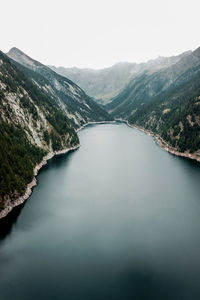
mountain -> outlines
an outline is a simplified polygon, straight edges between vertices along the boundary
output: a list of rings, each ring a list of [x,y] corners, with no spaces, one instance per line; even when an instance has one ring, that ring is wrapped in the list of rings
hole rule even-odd
[[[119,63],[109,68],[98,70],[90,69],[70,68],[58,67],[50,66],[50,68],[59,74],[69,78],[76,83],[85,90],[87,94],[94,98],[100,103],[106,103],[111,98],[115,96],[119,92],[126,82],[131,76],[133,69],[137,67],[136,64],[124,63]]]
[[[190,80],[161,94],[158,98],[151,101],[146,105],[136,111],[129,119],[129,123],[139,126],[147,130],[157,134],[169,145],[179,152],[187,152],[196,154],[196,158],[200,158],[200,71],[193,76]]]
[[[120,94],[114,98],[106,107],[111,114],[116,118],[125,119],[131,124],[139,126],[158,135],[171,147],[175,150],[182,152],[196,153],[196,157],[199,157],[200,149],[200,108],[199,104],[200,94],[200,47],[194,51],[184,56],[176,63],[166,68],[153,72],[146,71],[132,79]]]
[[[70,80],[58,74],[50,69],[50,68],[31,58],[17,48],[12,48],[7,54],[9,57],[19,63],[21,66],[17,66],[29,77],[42,89],[47,93],[49,97],[53,97],[63,111],[65,111],[66,115],[70,120],[74,127],[78,128],[88,122],[97,121],[111,120],[112,119],[110,115],[93,101],[90,97],[86,95],[84,91],[78,86]],[[24,66],[25,68],[21,67]]]
[[[115,116],[119,116],[122,112],[123,117],[128,116],[134,113],[136,109],[143,105],[147,102],[153,97],[157,96],[164,91],[174,86],[178,86],[180,84],[187,81],[194,73],[198,71],[200,63],[200,58],[199,54],[198,49],[193,52],[186,52],[185,55],[179,57],[181,59],[171,65],[160,69],[159,71],[155,70],[146,70],[131,80],[123,90],[114,98],[113,98],[111,103],[107,105],[107,109],[112,111]]]
[[[51,156],[60,151],[78,146],[79,140],[75,130],[88,122],[112,120],[109,114],[92,101],[78,86],[69,80],[57,74],[48,68],[38,62],[33,60],[16,48],[14,48],[9,52],[9,56],[14,58],[19,61],[16,62],[0,51],[0,216],[3,216],[11,210],[13,204],[21,197],[26,197],[27,185],[33,180],[34,174],[34,168],[47,156]]]
[[[75,70],[75,75],[80,77],[80,72],[85,85],[89,84],[91,79],[91,90],[100,85],[97,93],[102,93],[104,99],[118,90],[119,94],[114,97],[104,107],[109,111],[107,112],[97,104],[76,84],[64,76],[58,74],[50,68],[31,58],[17,48],[12,48],[7,55],[0,51],[0,217],[6,214],[18,200],[27,196],[27,186],[33,179],[42,161],[55,154],[79,146],[79,141],[76,130],[89,122],[108,121],[115,119],[124,119],[130,124],[144,129],[159,137],[163,143],[175,151],[200,159],[200,47],[192,52],[186,52],[181,55],[168,58],[161,57],[143,64],[120,63],[108,69],[96,71],[92,70]],[[88,72],[88,76],[83,75]]]
[[[120,117],[127,118],[134,114],[135,110],[139,109],[143,105],[152,99],[152,97],[156,97],[164,91],[174,86],[177,86],[185,82],[196,72],[197,72],[200,66],[200,58],[197,50],[193,52],[187,52],[184,56],[180,57],[181,59],[169,66],[162,68],[158,71],[159,70],[148,70],[148,69],[134,77],[118,95],[112,99],[112,101],[106,106],[107,110],[111,111],[115,117]]]
[[[86,91],[86,93],[94,98],[98,103],[105,104],[109,103],[111,99],[117,95],[125,86],[129,81],[137,75],[142,73],[145,70],[152,72],[171,65],[175,63],[180,60],[182,56],[187,55],[187,52],[178,56],[168,57],[160,57],[156,59],[148,61],[149,62],[139,64],[133,63],[124,62],[118,63],[109,68],[99,70],[74,68],[69,68],[50,66],[51,69],[57,72],[57,73],[70,79],[73,81]]]

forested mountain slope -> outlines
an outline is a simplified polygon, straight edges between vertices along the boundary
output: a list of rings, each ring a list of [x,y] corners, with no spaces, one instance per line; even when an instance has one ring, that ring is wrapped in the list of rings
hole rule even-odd
[[[96,104],[76,85],[69,80],[58,75],[49,69],[39,64],[40,72],[29,69],[19,64],[11,59],[0,51],[0,212],[17,199],[25,193],[27,185],[33,178],[33,170],[36,164],[40,163],[44,156],[64,149],[73,147],[79,145],[79,140],[75,129],[90,121],[104,121],[113,119],[105,111]]]
[[[158,135],[171,147],[175,150],[180,152],[195,153],[196,158],[200,157],[200,47],[188,55],[183,57],[179,62],[169,67],[154,73],[145,72],[133,79],[119,95],[113,99],[111,103],[106,106],[114,117],[126,120],[131,124],[139,126]]]
[[[78,86],[70,80],[60,75],[53,71],[48,67],[33,59],[28,56],[20,50],[16,48],[13,48],[9,51],[8,56],[26,68],[21,67],[23,72],[37,84],[39,88],[45,91],[47,95],[51,98],[53,97],[55,102],[57,102],[60,108],[64,111],[66,115],[72,122],[74,127],[78,127],[88,122],[95,121],[111,120],[112,119],[106,111],[101,108]]]
[[[170,145],[181,152],[189,151],[191,153],[197,152],[200,158],[200,71],[192,77],[188,82],[163,93],[156,98],[158,99],[153,99],[150,103],[137,110],[128,120],[132,124],[138,125],[146,129],[158,134]]]
[[[160,71],[150,72],[147,70],[137,76],[132,80],[129,83],[122,91],[119,95],[112,99],[112,101],[106,107],[115,117],[128,118],[144,105],[146,105],[153,98],[159,96],[163,92],[175,87],[183,84],[186,82],[200,70],[200,47],[197,50],[184,56],[176,63],[166,68],[162,68]]]

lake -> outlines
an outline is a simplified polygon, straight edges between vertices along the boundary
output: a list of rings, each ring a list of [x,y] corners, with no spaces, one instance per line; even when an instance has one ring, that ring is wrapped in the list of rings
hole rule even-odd
[[[159,147],[151,137],[122,123],[90,126],[79,132],[81,147],[77,150],[61,156],[54,157],[38,174],[38,184],[24,206],[18,207],[8,217],[0,222],[0,300],[66,299],[71,300],[130,300],[200,300],[200,164],[190,160],[173,156]]]

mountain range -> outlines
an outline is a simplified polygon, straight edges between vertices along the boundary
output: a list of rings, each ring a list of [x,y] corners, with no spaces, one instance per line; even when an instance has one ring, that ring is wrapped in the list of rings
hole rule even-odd
[[[130,125],[134,125],[154,134],[159,136],[173,152],[180,152],[196,159],[200,159],[200,120],[199,101],[200,93],[199,89],[200,83],[200,47],[194,51],[188,51],[176,56],[168,57],[160,57],[154,60],[139,64],[127,63],[120,63],[108,68],[100,70],[82,69],[75,68],[51,67],[59,73],[69,77],[85,88],[90,95],[93,96],[95,101],[101,103],[104,108],[116,119],[127,121]]]
[[[33,179],[35,166],[41,162],[46,155],[51,155],[65,149],[72,148],[79,145],[79,141],[76,130],[89,122],[106,121],[112,120],[111,116],[94,102],[81,88],[66,78],[59,75],[47,67],[29,57],[17,48],[12,48],[7,55],[0,52],[0,152],[0,211],[4,210],[11,206],[14,201],[25,194],[27,185]]]
[[[183,56],[186,56],[191,52],[189,51],[177,56],[167,57],[159,57],[154,60],[149,60],[148,62],[139,64],[135,63],[123,62],[118,63],[108,68],[98,70],[90,69],[71,68],[48,66],[57,73],[70,79],[80,86],[86,93],[94,98],[98,103],[105,104],[111,101],[113,97],[119,94],[127,84],[128,82],[139,74],[141,74],[147,69],[149,73],[154,72],[167,67],[179,61]]]
[[[132,79],[123,90],[106,105],[106,109],[116,118],[125,119],[131,124],[139,126],[160,136],[171,147],[175,150],[181,152],[195,153],[197,159],[200,157],[200,108],[199,104],[200,90],[200,47],[193,52],[189,52],[178,61],[170,66],[153,72],[145,71]]]
[[[34,168],[46,157],[79,146],[79,141],[76,130],[91,122],[106,122],[116,120],[126,121],[130,126],[135,126],[152,134],[161,141],[171,152],[192,158],[200,161],[200,47],[194,51],[187,51],[177,56],[167,57],[160,57],[142,64],[130,63],[119,63],[109,68],[99,70],[46,66],[30,57],[17,48],[13,48],[6,54],[0,51],[0,188],[0,215],[27,191],[27,185],[34,177]]]

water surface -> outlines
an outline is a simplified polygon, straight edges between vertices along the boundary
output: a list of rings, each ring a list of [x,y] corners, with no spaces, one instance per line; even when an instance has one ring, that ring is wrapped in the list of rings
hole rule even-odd
[[[200,300],[200,165],[192,161],[174,156],[159,148],[152,138],[123,124],[89,126],[79,133],[82,146],[77,150],[66,155],[53,158],[40,172],[37,186],[23,208],[17,208],[0,226],[0,300],[66,299],[71,300],[104,299],[113,300]]]

